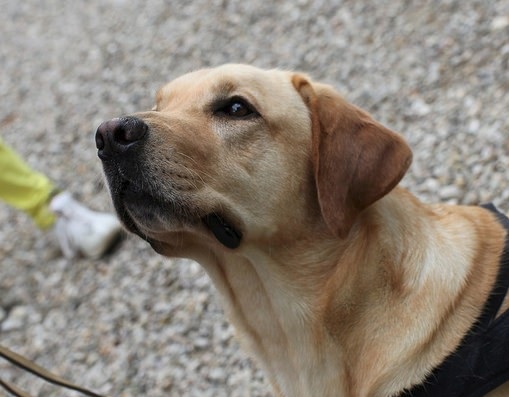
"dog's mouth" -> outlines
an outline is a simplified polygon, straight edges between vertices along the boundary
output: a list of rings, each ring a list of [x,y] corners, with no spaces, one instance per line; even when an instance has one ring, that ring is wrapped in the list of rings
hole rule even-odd
[[[232,249],[236,248],[239,246],[242,239],[242,233],[237,229],[223,217],[219,214],[214,212],[209,214],[202,218],[203,222],[206,226],[214,235],[218,241],[226,247]]]
[[[127,229],[153,245],[157,240],[152,236],[164,231],[175,231],[181,228],[204,228],[214,236],[217,241],[227,248],[234,249],[238,247],[242,240],[242,231],[222,213],[215,211],[208,212],[200,215],[200,211],[193,209],[182,200],[168,200],[139,188],[127,179],[121,178],[118,188],[111,190],[114,207],[119,217]],[[165,230],[168,228],[176,230]]]

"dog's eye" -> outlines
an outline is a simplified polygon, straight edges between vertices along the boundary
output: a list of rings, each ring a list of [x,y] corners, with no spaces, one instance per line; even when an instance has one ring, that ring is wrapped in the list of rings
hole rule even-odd
[[[248,102],[243,99],[238,97],[230,98],[225,104],[224,102],[220,104],[217,107],[214,113],[217,115],[240,119],[250,117],[258,114],[254,109]]]
[[[239,117],[243,117],[251,113],[251,112],[248,108],[243,102],[239,101],[232,102],[234,103],[229,104],[227,108],[225,109],[227,114],[231,116]]]

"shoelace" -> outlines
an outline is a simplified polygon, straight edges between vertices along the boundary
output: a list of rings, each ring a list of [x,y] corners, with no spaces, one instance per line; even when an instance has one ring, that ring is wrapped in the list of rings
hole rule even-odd
[[[106,397],[106,396],[96,393],[90,390],[72,383],[46,370],[33,362],[18,354],[13,352],[0,344],[0,357],[8,361],[12,364],[50,383],[67,389],[76,391],[88,397]],[[5,381],[0,377],[0,386],[10,394],[16,397],[32,397],[31,395],[17,387],[17,386],[9,382]]]

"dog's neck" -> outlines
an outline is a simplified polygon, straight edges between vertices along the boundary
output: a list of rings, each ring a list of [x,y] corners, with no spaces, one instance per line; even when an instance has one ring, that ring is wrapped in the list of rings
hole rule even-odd
[[[242,343],[258,358],[276,389],[283,396],[342,396],[347,397],[388,396],[423,380],[426,369],[430,370],[448,354],[451,346],[456,346],[477,315],[485,296],[469,294],[472,278],[488,293],[496,272],[473,264],[473,254],[463,242],[477,240],[467,246],[474,247],[481,243],[466,216],[459,212],[450,212],[445,208],[425,206],[404,190],[397,189],[363,213],[346,240],[339,241],[317,226],[317,232],[295,241],[284,250],[246,244],[237,254],[215,254],[198,258],[209,274],[222,296],[226,313],[236,329]],[[462,316],[457,316],[451,311],[454,306],[462,306]],[[415,353],[418,349],[423,362],[415,362]]]

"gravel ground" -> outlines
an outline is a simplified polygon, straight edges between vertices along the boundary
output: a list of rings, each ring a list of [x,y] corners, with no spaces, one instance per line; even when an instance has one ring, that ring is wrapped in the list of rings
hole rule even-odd
[[[413,166],[403,183],[423,200],[465,203],[494,202],[503,210],[509,212],[509,73],[509,2],[505,0],[347,1],[259,1],[202,0],[183,2],[158,0],[126,1],[0,0],[0,135],[32,164],[94,209],[111,210],[94,147],[93,133],[100,122],[115,116],[152,107],[154,91],[170,79],[197,68],[229,62],[303,70],[316,78],[332,83],[350,99],[405,136],[415,152]],[[139,239],[128,237],[116,253],[102,260],[66,260],[59,255],[52,235],[35,230],[29,218],[0,204],[0,342],[68,378],[114,396],[271,396],[265,377],[238,348],[231,328],[225,321],[214,290],[200,266],[188,261],[161,258]],[[0,363],[0,374],[39,396],[73,396]]]

